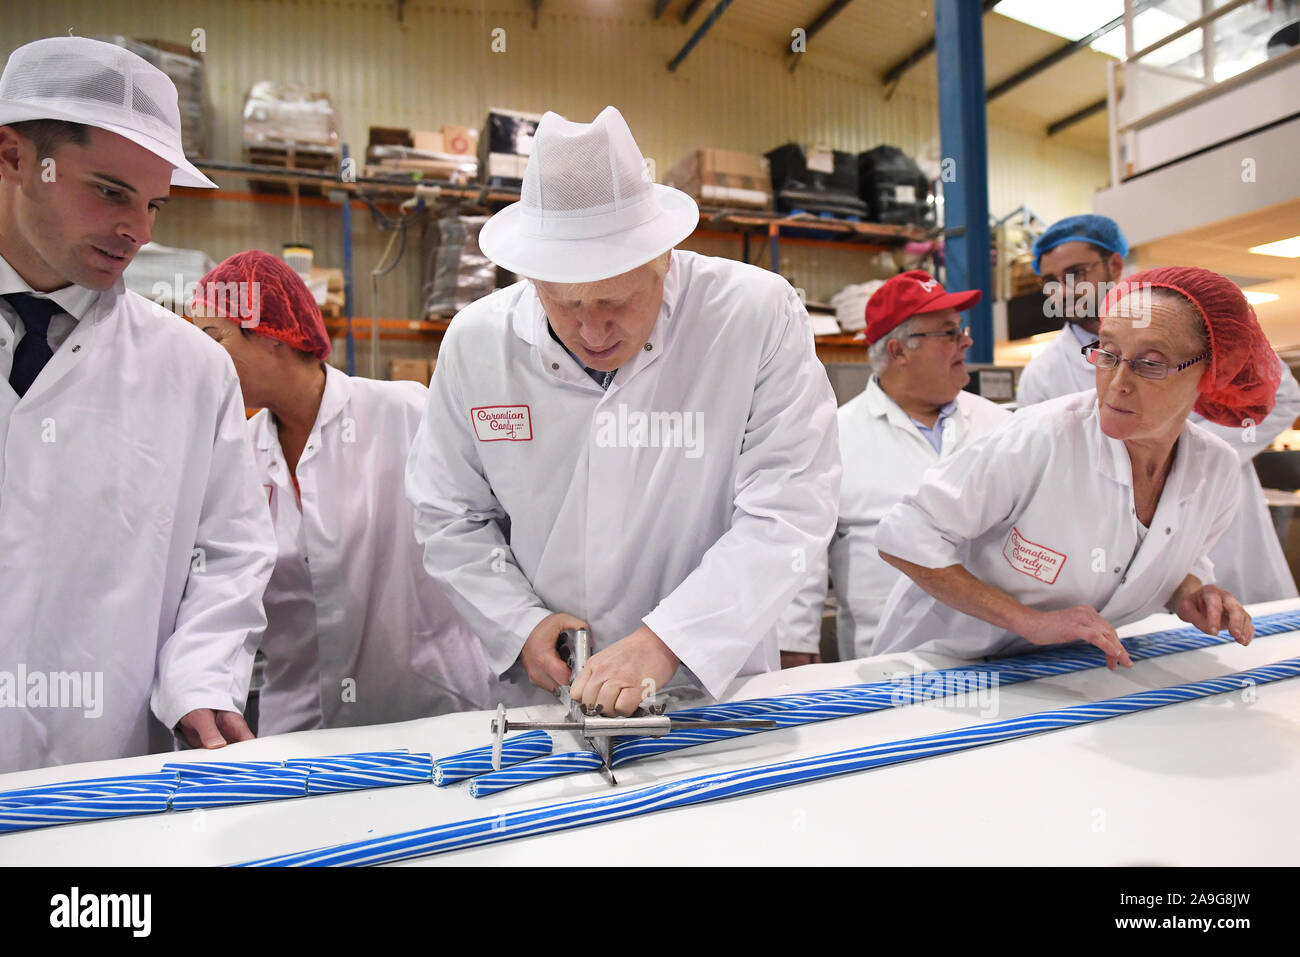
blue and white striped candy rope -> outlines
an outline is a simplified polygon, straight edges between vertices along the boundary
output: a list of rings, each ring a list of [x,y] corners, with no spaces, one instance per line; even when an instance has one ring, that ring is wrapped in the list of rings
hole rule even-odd
[[[921,737],[841,751],[825,755],[740,770],[704,774],[678,781],[543,807],[513,811],[304,852],[280,855],[247,862],[243,866],[355,866],[387,863],[631,817],[649,813],[805,783],[1071,727],[1299,676],[1300,658],[1293,658],[1234,674],[1006,720]]]
[[[355,789],[428,782],[432,774],[432,755],[390,750],[284,761],[168,763],[163,772],[66,782],[0,793],[0,832],[172,810],[219,807]]]
[[[0,832],[9,832],[51,825],[160,812],[166,811],[175,785],[168,782],[160,782],[148,790],[136,790],[130,793],[110,794],[45,803],[6,807],[0,811]]]
[[[168,810],[188,810],[198,808],[210,808],[298,797],[308,794],[308,774],[304,769],[266,769],[256,774],[220,776],[207,776],[181,781],[172,794]]]
[[[434,760],[432,780],[436,786],[443,787],[470,777],[493,771],[491,746],[483,746]],[[534,730],[503,739],[500,764],[502,768],[550,754],[553,746],[551,738],[545,731]]]
[[[338,761],[311,764],[307,784],[308,793],[313,795],[341,791],[396,786],[430,782],[432,775],[432,756],[425,753],[420,761],[385,764],[371,759],[354,762]]]
[[[470,781],[470,792],[473,797],[480,798],[524,784],[539,780],[585,771],[600,769],[603,760],[592,751],[575,751],[556,754],[517,764],[511,767],[479,775]]]
[[[756,717],[768,718],[782,728],[848,716],[1105,666],[1104,653],[1091,646],[1072,646],[1014,657],[907,675],[900,681],[880,681],[813,692],[703,706],[670,713],[675,720],[721,720]],[[629,737],[616,739],[611,764],[616,767],[631,761],[688,747],[758,733],[768,729],[682,729],[657,738]],[[1232,642],[1231,636],[1207,635],[1189,626],[1123,640],[1132,660],[1137,661]],[[1292,632],[1300,628],[1300,612],[1284,612],[1255,618],[1256,637]]]

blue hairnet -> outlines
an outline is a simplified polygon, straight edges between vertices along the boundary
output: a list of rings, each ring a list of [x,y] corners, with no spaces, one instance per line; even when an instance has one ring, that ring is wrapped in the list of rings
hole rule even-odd
[[[1127,240],[1116,222],[1108,217],[1092,214],[1083,214],[1064,218],[1051,225],[1037,240],[1033,247],[1033,266],[1035,274],[1040,274],[1040,261],[1043,254],[1066,242],[1075,241],[1086,242],[1126,257],[1129,249]]]

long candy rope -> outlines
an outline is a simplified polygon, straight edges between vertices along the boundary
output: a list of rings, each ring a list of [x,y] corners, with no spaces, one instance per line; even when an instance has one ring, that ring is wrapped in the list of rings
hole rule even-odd
[[[1102,667],[1105,663],[1104,653],[1091,646],[1072,646],[1021,656],[907,675],[900,681],[879,681],[815,692],[703,706],[669,714],[679,720],[723,720],[758,716],[774,721],[780,729],[1037,679]],[[627,737],[615,741],[611,764],[616,767],[633,760],[703,744],[757,733],[763,730],[729,729],[682,729],[657,738]],[[1125,639],[1125,646],[1134,661],[1232,642],[1231,637],[1205,634],[1191,626]],[[1285,612],[1256,618],[1256,637],[1286,633],[1300,629],[1300,612]]]
[[[512,767],[479,775],[470,781],[470,792],[473,797],[480,798],[533,781],[580,772],[600,769],[602,762],[601,756],[586,750],[556,754],[519,764]]]
[[[244,866],[351,866],[380,864],[636,816],[665,809],[709,802],[969,749],[1241,689],[1246,686],[1282,680],[1300,675],[1300,658],[1293,658],[1234,674],[996,722],[980,724],[958,730],[734,771],[717,772],[614,794],[543,807],[513,811],[304,852],[280,855],[247,862]]]
[[[434,777],[434,763],[431,754],[400,751],[383,751],[277,761],[168,763],[162,772],[75,781],[0,792],[0,833],[81,821],[92,821],[131,815],[227,806],[350,790],[429,782]],[[539,730],[507,739],[503,752],[503,764],[523,761],[551,751],[550,737]]]

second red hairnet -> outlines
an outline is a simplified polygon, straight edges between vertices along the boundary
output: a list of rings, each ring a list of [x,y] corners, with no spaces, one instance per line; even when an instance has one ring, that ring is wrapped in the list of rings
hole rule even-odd
[[[1236,284],[1222,275],[1197,267],[1161,267],[1140,272],[1125,278],[1112,289],[1105,299],[1102,311],[1103,321],[1125,295],[1145,287],[1165,288],[1177,292],[1195,308],[1207,332],[1210,346],[1209,371],[1200,382],[1200,397],[1193,409],[1212,423],[1241,428],[1249,422],[1260,423],[1273,408],[1281,378],[1280,362],[1262,330],[1252,307]]]
[[[325,361],[330,354],[331,346],[319,306],[299,275],[279,257],[259,250],[251,250],[229,257],[204,276],[194,294],[191,307],[202,305],[213,314],[236,321],[254,333],[279,340],[299,351]]]

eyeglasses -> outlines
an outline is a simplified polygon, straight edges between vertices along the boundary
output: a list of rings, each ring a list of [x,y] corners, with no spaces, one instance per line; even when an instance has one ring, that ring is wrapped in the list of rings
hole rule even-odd
[[[1185,362],[1172,366],[1168,363],[1144,359],[1127,359],[1099,348],[1099,339],[1080,350],[1089,363],[1101,369],[1108,370],[1116,368],[1121,362],[1127,363],[1132,371],[1140,377],[1153,380],[1165,379],[1170,372],[1181,371],[1209,357],[1209,350]]]
[[[1064,270],[1060,279],[1050,274],[1042,276],[1042,291],[1050,296],[1052,290],[1048,288],[1056,284],[1062,286],[1066,285],[1067,281],[1071,280],[1075,283],[1085,280],[1090,271],[1096,266],[1102,263],[1103,259],[1098,259],[1089,263],[1074,265]]]
[[[905,338],[927,338],[946,339],[950,342],[955,344],[961,341],[962,338],[969,335],[969,327],[965,325],[961,325],[950,329],[939,331],[911,333]]]

